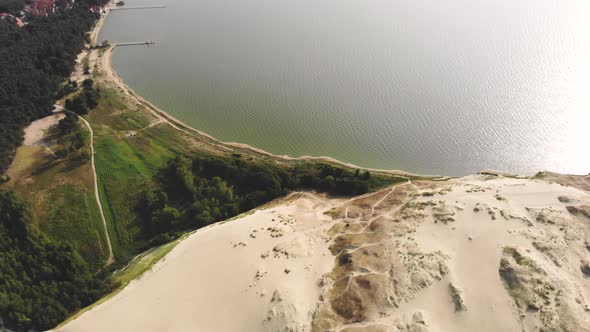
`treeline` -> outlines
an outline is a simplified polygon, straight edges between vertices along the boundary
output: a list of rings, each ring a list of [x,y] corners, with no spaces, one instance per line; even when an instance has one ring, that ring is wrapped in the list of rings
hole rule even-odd
[[[77,55],[83,47],[87,34],[98,16],[89,12],[89,6],[105,3],[105,0],[80,0],[75,3],[74,7],[70,10],[45,17],[37,17],[25,27],[20,28],[0,19],[0,80],[0,148],[0,173],[3,173],[10,163],[16,149],[22,142],[23,129],[33,121],[49,114],[52,109],[61,85],[71,73]]]
[[[25,0],[1,0],[0,3],[0,13],[12,13],[10,14],[16,13],[24,8],[25,4]]]
[[[151,245],[157,245],[171,240],[177,236],[181,231],[203,227],[214,222],[226,219],[270,201],[275,198],[285,195],[288,191],[298,189],[311,189],[336,195],[358,195],[402,179],[393,177],[372,176],[369,172],[353,171],[323,163],[315,162],[300,163],[290,167],[285,167],[270,163],[247,161],[237,157],[196,156],[189,158],[180,156],[170,161],[158,174],[156,188],[141,193],[137,206],[138,218],[143,223],[146,239],[151,239]]]
[[[78,163],[83,162],[90,159],[90,152],[87,148],[87,142],[88,134],[82,127],[79,122],[78,117],[70,113],[65,113],[65,117],[59,121],[54,130],[60,147],[55,153],[56,156],[61,158],[69,156],[68,160],[71,162]]]
[[[76,113],[80,115],[84,115],[88,113],[92,109],[96,108],[98,105],[98,101],[100,97],[100,90],[94,87],[94,83],[92,79],[87,78],[83,82],[82,86],[83,88],[81,92],[72,99],[65,99],[65,108]]]
[[[89,270],[88,266],[69,243],[53,242],[29,228],[30,219],[27,207],[10,192],[0,189],[0,320],[6,328],[17,331],[46,330],[54,327],[74,312],[94,302],[116,286],[102,276],[94,276]]]

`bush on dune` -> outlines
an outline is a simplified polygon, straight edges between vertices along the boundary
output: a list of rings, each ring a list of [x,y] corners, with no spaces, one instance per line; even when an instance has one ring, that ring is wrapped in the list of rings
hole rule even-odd
[[[359,195],[386,184],[394,182],[397,178],[384,178],[371,176],[369,172],[354,171],[320,162],[303,162],[290,167],[279,166],[275,163],[247,161],[237,157],[195,156],[190,158],[179,156],[168,163],[158,174],[155,188],[142,192],[137,205],[138,218],[143,221],[145,237],[155,243],[161,244],[167,238],[176,238],[171,234],[179,231],[200,228],[217,221],[228,219],[284,195],[291,190],[302,189],[314,190],[335,195]]]

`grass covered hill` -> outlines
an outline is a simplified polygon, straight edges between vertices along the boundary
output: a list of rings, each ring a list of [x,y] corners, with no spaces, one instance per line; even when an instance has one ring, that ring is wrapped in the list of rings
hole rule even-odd
[[[111,288],[103,277],[94,275],[72,245],[66,242],[52,241],[30,228],[30,214],[28,208],[10,192],[0,189],[0,316],[5,327],[21,331],[50,329],[73,313],[97,300]]]

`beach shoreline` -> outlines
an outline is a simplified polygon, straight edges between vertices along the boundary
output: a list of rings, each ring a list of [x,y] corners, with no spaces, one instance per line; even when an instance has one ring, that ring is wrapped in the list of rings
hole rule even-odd
[[[327,156],[304,156],[294,157],[283,154],[274,154],[259,148],[244,143],[234,142],[225,142],[218,139],[207,133],[192,127],[181,121],[167,112],[159,108],[138,94],[123,81],[112,66],[112,54],[116,47],[116,44],[105,51],[102,57],[102,62],[103,68],[112,83],[123,90],[123,92],[147,108],[154,114],[177,129],[182,131],[190,135],[197,135],[207,139],[212,143],[227,150],[241,149],[272,158],[287,162],[294,161],[318,161],[332,163],[351,168],[367,170],[372,172],[395,175],[406,176],[444,177],[440,175],[428,175],[416,174],[400,170],[391,170],[363,167]]]
[[[352,163],[344,162],[328,156],[304,156],[294,157],[284,154],[274,154],[264,150],[245,143],[233,142],[227,142],[220,140],[205,132],[190,126],[167,112],[156,106],[137,93],[129,86],[124,81],[118,74],[112,65],[112,55],[118,44],[113,42],[110,47],[105,50],[98,60],[98,62],[105,73],[108,81],[122,90],[123,93],[133,99],[139,104],[147,108],[151,113],[176,129],[186,134],[203,138],[214,145],[228,151],[243,150],[252,154],[258,154],[282,162],[312,161],[325,162],[354,169],[361,169],[376,173],[410,177],[447,178],[447,176],[435,175],[417,174],[401,170],[372,168],[359,166]],[[98,42],[98,36],[106,18],[110,12],[109,7],[112,1],[105,8],[106,12],[99,20],[94,28],[91,32],[91,39],[94,45]]]

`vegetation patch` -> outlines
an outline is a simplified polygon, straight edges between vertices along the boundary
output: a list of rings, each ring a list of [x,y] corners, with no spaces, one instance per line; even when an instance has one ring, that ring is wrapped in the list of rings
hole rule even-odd
[[[31,228],[30,214],[26,206],[11,193],[0,188],[0,315],[6,327],[21,331],[50,329],[74,312],[98,299],[114,285],[105,281],[104,276],[96,276],[91,273],[88,266],[72,245],[66,242],[51,241]]]
[[[311,189],[335,195],[359,195],[393,182],[406,180],[393,177],[386,178],[372,175],[368,172],[355,171],[317,162],[307,162],[288,166],[262,161],[243,160],[239,157],[226,157],[195,155],[190,158],[179,156],[171,160],[158,173],[154,188],[144,191],[140,196],[137,207],[139,218],[142,222],[143,236],[154,244],[158,244],[175,237],[178,232],[204,227],[214,222],[227,219],[254,208],[297,189]]]
[[[69,241],[94,271],[102,267],[108,255],[105,235],[94,193],[94,185],[90,162],[89,133],[80,124],[78,119],[72,115],[68,115],[44,137],[46,147],[40,146],[20,147],[16,158],[9,171],[13,179],[4,186],[15,191],[19,197],[34,207],[31,212],[31,227],[43,232],[49,239],[56,241]],[[35,151],[32,155],[27,151]]]

